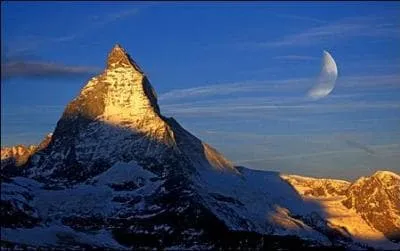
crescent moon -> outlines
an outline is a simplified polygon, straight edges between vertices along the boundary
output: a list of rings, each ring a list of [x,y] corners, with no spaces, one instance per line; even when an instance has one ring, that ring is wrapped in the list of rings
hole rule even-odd
[[[308,97],[309,97],[315,100],[323,98],[330,94],[332,91],[334,89],[338,74],[338,71],[336,63],[330,53],[324,50],[323,53],[322,64],[321,71],[317,79],[316,83],[308,92]]]

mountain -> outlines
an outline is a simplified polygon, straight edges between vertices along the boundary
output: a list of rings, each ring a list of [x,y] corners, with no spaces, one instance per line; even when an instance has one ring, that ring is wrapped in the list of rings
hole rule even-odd
[[[82,181],[101,173],[118,161],[128,162],[134,160],[159,174],[163,172],[176,171],[183,173],[191,171],[195,167],[224,169],[228,171],[235,171],[231,163],[223,158],[216,150],[200,141],[181,127],[174,119],[162,117],[158,106],[156,93],[145,75],[124,49],[117,44],[108,55],[107,66],[103,73],[91,79],[74,100],[68,104],[61,118],[58,122],[51,141],[48,147],[32,155],[32,166],[29,170],[29,176],[68,182],[75,181]],[[174,165],[173,169],[168,167]]]
[[[6,173],[11,176],[11,173],[17,174],[21,170],[14,167],[20,167],[25,165],[30,157],[36,152],[46,148],[50,141],[53,134],[48,134],[39,145],[33,145],[27,146],[23,145],[19,145],[11,147],[7,147],[1,148],[1,167],[2,175],[6,175]]]
[[[30,156],[36,151],[37,146],[33,145],[28,146],[22,145],[17,145],[15,146],[2,148],[1,151],[1,161],[2,167],[9,165],[21,166],[25,164]]]
[[[47,143],[25,154],[23,164],[17,168],[23,172],[7,172],[1,186],[1,217],[7,220],[1,222],[2,246],[14,248],[72,248],[147,249],[152,248],[178,250],[239,249],[341,249],[345,248],[358,249],[369,247],[391,249],[398,249],[399,245],[385,237],[382,231],[368,223],[361,212],[346,207],[346,200],[352,195],[359,197],[357,192],[351,193],[352,183],[341,181],[315,179],[297,176],[284,176],[276,172],[259,171],[235,166],[215,149],[184,129],[175,119],[164,117],[157,102],[157,95],[144,72],[121,46],[117,45],[109,53],[105,70],[99,75],[92,78],[66,107]],[[330,214],[332,209],[351,212],[351,222],[345,217],[340,221]],[[371,238],[351,229],[351,223],[355,221],[372,236]],[[389,185],[376,187],[381,190],[393,188]],[[384,210],[392,210],[397,204],[391,204]],[[399,191],[393,190],[394,196]]]
[[[351,184],[350,182],[341,180],[327,179],[316,178],[304,177],[296,175],[288,175],[284,177],[285,179],[296,188],[296,189],[302,196],[325,197],[330,197],[335,196],[344,195],[346,191]]]
[[[284,175],[283,178],[289,182],[302,196],[305,200],[321,204],[324,210],[316,213],[324,216],[330,223],[340,226],[345,227],[347,232],[352,236],[353,240],[373,246],[380,242],[375,240],[381,240],[388,239],[397,243],[399,242],[400,201],[400,176],[392,172],[386,171],[379,171],[369,177],[362,177],[352,183],[340,180],[324,179],[318,179],[293,175]]]
[[[362,177],[352,184],[346,192],[347,198],[343,203],[347,208],[354,210],[371,226],[380,231],[389,239],[400,243],[400,176],[391,172],[385,171],[379,171],[370,177]]]

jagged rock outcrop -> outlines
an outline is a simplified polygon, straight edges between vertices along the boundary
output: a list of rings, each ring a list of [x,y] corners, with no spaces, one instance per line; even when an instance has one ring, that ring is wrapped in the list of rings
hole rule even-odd
[[[11,147],[7,147],[1,148],[1,166],[2,176],[12,176],[21,173],[22,169],[32,155],[37,152],[47,147],[51,139],[52,135],[51,133],[45,137],[39,145],[31,145],[27,146],[23,145],[19,145]]]
[[[22,145],[17,145],[15,146],[9,147],[5,147],[1,149],[1,155],[2,167],[5,165],[12,164],[17,167],[25,164],[30,156],[36,151],[37,147],[38,146],[32,145],[28,146]]]
[[[354,235],[365,236],[377,239],[381,238],[381,233],[394,242],[399,242],[400,238],[400,176],[392,172],[386,171],[379,171],[368,177],[362,177],[352,183],[340,180],[324,179],[320,179],[291,175],[285,175],[284,179],[288,181],[304,198],[315,201],[322,204],[325,209],[325,213],[331,218],[331,222],[343,226]],[[348,220],[343,220],[343,218],[348,218]]]
[[[291,184],[296,188],[299,193],[305,196],[327,197],[332,196],[344,195],[347,189],[351,184],[351,183],[347,181],[330,179],[314,178],[298,176],[295,175],[285,176],[285,177],[289,182]]]
[[[368,177],[363,177],[354,182],[348,189],[346,192],[347,199],[342,202],[347,208],[355,210],[359,214],[361,215],[366,222],[383,233],[390,239],[395,241],[400,242],[400,176],[394,173],[386,171],[379,171]]]
[[[81,181],[94,176],[104,171],[118,161],[127,161],[135,160],[156,172],[161,173],[171,171],[168,166],[174,165],[175,171],[182,172],[194,171],[194,166],[198,162],[219,168],[235,171],[234,167],[214,149],[206,145],[185,130],[175,121],[171,118],[166,118],[161,115],[157,100],[157,95],[147,78],[139,67],[120,45],[116,45],[108,55],[107,66],[103,73],[91,79],[81,91],[77,97],[68,104],[61,118],[58,122],[49,146],[33,156],[29,165],[28,173],[31,177]],[[195,159],[191,158],[196,155]]]

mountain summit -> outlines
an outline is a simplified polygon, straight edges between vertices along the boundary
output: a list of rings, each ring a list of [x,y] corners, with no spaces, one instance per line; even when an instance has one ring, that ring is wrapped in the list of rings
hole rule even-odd
[[[137,71],[143,74],[143,72],[138,65],[130,56],[121,45],[117,44],[116,44],[111,51],[108,56],[107,63],[107,67],[108,69],[122,67],[134,67],[136,71]]]
[[[80,115],[90,119],[95,119],[101,116],[104,121],[115,122],[121,122],[124,120],[134,120],[145,117],[155,117],[159,116],[159,110],[156,93],[147,78],[139,67],[123,48],[116,44],[108,55],[107,66],[103,73],[91,79],[81,91],[77,98],[74,99],[67,107],[63,117],[68,116]]]

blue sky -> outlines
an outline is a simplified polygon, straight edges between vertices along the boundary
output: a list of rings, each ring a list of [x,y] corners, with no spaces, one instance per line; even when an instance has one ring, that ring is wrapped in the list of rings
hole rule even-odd
[[[328,2],[268,2],[179,3],[143,2],[55,2],[43,3],[27,2],[21,3],[1,2],[2,99],[1,134],[2,146],[38,143],[47,133],[52,131],[66,104],[77,95],[88,79],[103,69],[107,54],[115,43],[120,43],[146,72],[158,94],[162,112],[166,115],[175,117],[184,127],[215,147],[236,163],[253,168],[308,175],[350,179],[382,169],[400,172],[400,16],[400,4],[396,2],[368,2],[364,3]],[[317,101],[305,101],[304,96],[319,74],[323,49],[329,51],[338,65],[339,75],[335,89],[328,97]]]

